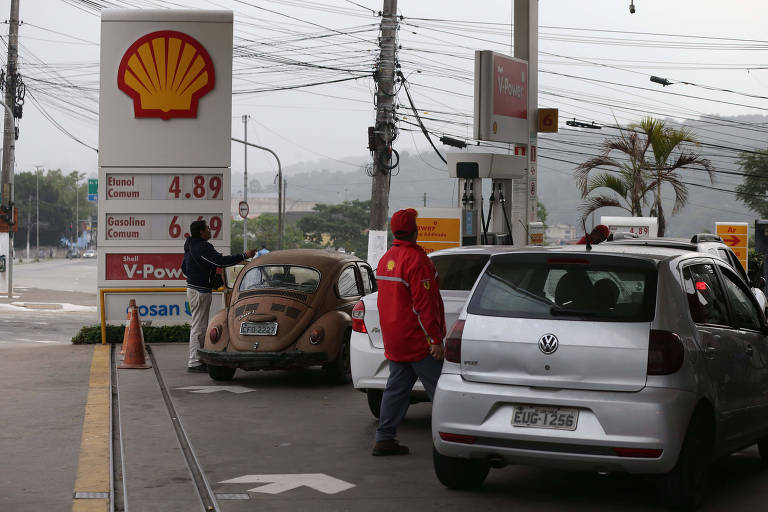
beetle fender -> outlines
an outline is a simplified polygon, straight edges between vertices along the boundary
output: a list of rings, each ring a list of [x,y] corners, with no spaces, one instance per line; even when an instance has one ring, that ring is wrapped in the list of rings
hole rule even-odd
[[[300,337],[295,348],[299,350],[307,352],[326,352],[329,356],[329,363],[336,359],[341,344],[345,335],[345,331],[351,328],[351,319],[350,315],[342,311],[336,310],[325,314],[313,322],[304,332]],[[317,344],[310,343],[310,335],[315,328],[319,328],[323,330],[323,336],[321,341]]]
[[[220,351],[224,351],[229,343],[229,331],[227,323],[227,310],[225,309],[216,313],[206,328],[205,339],[203,348],[207,350]],[[214,328],[218,328],[220,331],[219,339],[214,343],[211,338],[211,333]]]

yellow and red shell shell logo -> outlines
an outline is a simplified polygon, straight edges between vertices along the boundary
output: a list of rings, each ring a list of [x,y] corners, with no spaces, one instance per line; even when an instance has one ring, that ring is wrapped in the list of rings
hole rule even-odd
[[[131,45],[122,58],[118,71],[118,88],[132,98],[134,103],[134,113],[136,118],[157,117],[167,120],[173,118],[196,118],[199,99],[212,90],[215,83],[215,76],[213,63],[208,53],[199,42],[190,36],[181,32],[165,30],[150,33],[142,37]]]

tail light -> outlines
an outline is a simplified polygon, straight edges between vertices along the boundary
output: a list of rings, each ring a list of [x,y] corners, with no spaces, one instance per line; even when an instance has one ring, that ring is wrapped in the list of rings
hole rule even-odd
[[[212,343],[216,343],[219,339],[221,335],[221,329],[218,325],[209,330],[209,338]]]
[[[364,333],[368,333],[364,321],[365,311],[365,307],[362,300],[356,303],[352,311],[351,318],[352,316],[352,328],[355,332]]]
[[[463,320],[457,320],[452,327],[450,332],[445,341],[445,352],[444,356],[447,361],[455,363],[461,363],[461,348],[462,338],[465,321]]]
[[[677,334],[669,331],[655,330],[650,330],[649,341],[647,372],[648,375],[668,375],[676,372],[681,368],[684,358],[684,347],[681,340]]]
[[[614,448],[616,455],[620,457],[643,458],[659,458],[664,451],[661,449],[652,449],[630,448]]]
[[[464,444],[474,444],[478,438],[475,436],[467,435],[451,433],[443,432],[439,432],[439,435],[442,440],[452,442]]]

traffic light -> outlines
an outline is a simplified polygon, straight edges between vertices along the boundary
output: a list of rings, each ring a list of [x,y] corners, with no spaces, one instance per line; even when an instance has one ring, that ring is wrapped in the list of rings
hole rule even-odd
[[[11,218],[11,208],[3,206],[0,206],[0,232],[10,232],[8,231],[18,232],[18,208],[15,207],[12,209],[13,215]]]

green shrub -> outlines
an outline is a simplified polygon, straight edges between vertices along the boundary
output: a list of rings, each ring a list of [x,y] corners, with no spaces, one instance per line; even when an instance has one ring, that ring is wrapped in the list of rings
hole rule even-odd
[[[190,324],[182,324],[184,325],[162,326],[143,326],[142,330],[145,342],[181,342],[185,343],[189,342]],[[97,344],[101,343],[101,325],[93,325],[91,326],[84,326],[72,339],[72,344]],[[125,325],[108,325],[106,327],[106,343],[123,343]]]

